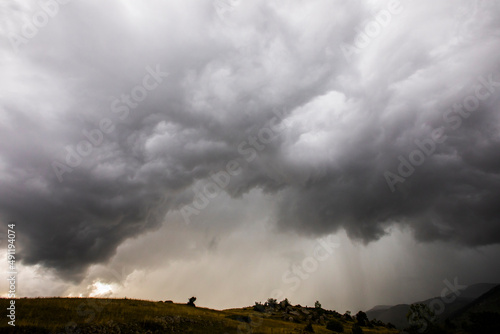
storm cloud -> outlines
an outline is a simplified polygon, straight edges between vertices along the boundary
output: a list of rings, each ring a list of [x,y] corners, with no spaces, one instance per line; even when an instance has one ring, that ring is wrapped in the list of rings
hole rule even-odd
[[[427,2],[293,1],[285,4],[277,1],[151,2],[147,5],[129,1],[81,1],[2,3],[7,20],[2,18],[0,138],[0,213],[3,221],[17,221],[23,263],[56,269],[63,278],[80,281],[90,265],[109,261],[124,241],[173,223],[165,215],[176,211],[195,218],[206,205],[196,204],[217,172],[230,176],[220,191],[243,201],[244,195],[256,190],[272,195],[275,215],[268,222],[280,231],[292,231],[305,236],[319,236],[345,229],[348,236],[365,244],[382,238],[392,225],[409,228],[418,241],[446,240],[462,248],[500,244],[500,128],[500,6],[485,1],[432,3]],[[227,173],[230,161],[235,173]],[[207,248],[216,248],[217,238]]]

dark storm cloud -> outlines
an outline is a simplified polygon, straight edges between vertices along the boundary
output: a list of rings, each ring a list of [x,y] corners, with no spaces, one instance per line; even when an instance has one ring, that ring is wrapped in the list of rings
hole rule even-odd
[[[461,112],[453,110],[452,105],[463,103],[464,96],[458,96],[449,109],[435,110],[439,115],[447,115],[440,122],[432,121],[431,115],[420,120],[414,119],[397,122],[394,128],[387,126],[383,118],[372,119],[370,128],[358,131],[352,127],[350,142],[345,142],[342,153],[327,169],[323,177],[310,179],[305,185],[295,186],[284,194],[280,211],[280,225],[286,228],[297,228],[309,233],[324,233],[344,227],[350,236],[367,241],[376,240],[383,234],[386,227],[393,223],[409,225],[419,240],[430,241],[439,239],[450,240],[469,245],[482,245],[499,243],[500,237],[498,201],[500,197],[500,187],[498,175],[500,168],[498,114],[500,75],[494,72],[488,100],[478,103],[474,112],[469,112],[462,105]],[[489,92],[483,84],[477,82],[477,86],[484,93]],[[414,112],[419,113],[422,108],[415,108]],[[458,121],[464,122],[458,127]]]
[[[192,184],[224,169],[228,161],[238,160],[243,172],[232,178],[225,191],[236,197],[256,188],[277,194],[278,227],[321,235],[344,227],[350,236],[367,242],[378,239],[392,223],[409,225],[419,240],[447,239],[474,246],[500,242],[498,222],[499,177],[498,61],[499,9],[480,4],[471,14],[457,13],[452,3],[433,7],[423,4],[405,4],[366,46],[356,45],[360,32],[391,6],[388,2],[374,9],[357,3],[324,2],[282,4],[265,2],[237,3],[221,18],[213,4],[190,1],[169,5],[157,2],[150,6],[115,1],[106,4],[75,1],[59,7],[59,12],[14,54],[11,31],[21,35],[23,24],[41,9],[34,4],[27,9],[6,8],[16,14],[2,33],[8,42],[3,44],[4,70],[0,141],[0,212],[4,220],[18,221],[23,260],[28,264],[39,263],[57,270],[67,278],[79,279],[88,265],[108,260],[124,240],[159,227],[166,212],[191,204],[195,196]],[[442,128],[446,137],[414,172],[392,190],[385,177],[387,171],[398,176],[399,156],[406,158],[417,148],[415,141],[432,138],[432,130]],[[481,100],[476,110],[468,117],[446,111],[470,96],[491,75],[494,83],[487,99]],[[89,136],[94,133],[92,152],[70,167],[67,149],[77,150],[80,142]],[[272,140],[262,140],[262,131],[279,111],[279,119]],[[340,45],[359,47],[359,52],[347,58]],[[155,88],[146,90],[144,99],[133,98],[143,88],[156,82]],[[213,239],[210,248],[216,248],[217,240]]]

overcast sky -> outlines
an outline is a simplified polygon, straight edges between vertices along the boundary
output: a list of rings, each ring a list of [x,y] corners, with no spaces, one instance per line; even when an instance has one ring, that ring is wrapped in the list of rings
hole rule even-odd
[[[0,219],[3,231],[1,247],[6,251],[6,224],[15,220],[20,265],[17,289],[20,296],[109,296],[185,302],[194,294],[198,305],[216,308],[242,307],[272,296],[305,305],[319,299],[324,307],[340,311],[366,309],[375,305],[408,302],[439,295],[447,280],[468,284],[500,281],[500,30],[500,5],[494,1],[266,1],[262,0],[172,1],[4,1],[0,1]],[[2,280],[2,295],[9,290]]]

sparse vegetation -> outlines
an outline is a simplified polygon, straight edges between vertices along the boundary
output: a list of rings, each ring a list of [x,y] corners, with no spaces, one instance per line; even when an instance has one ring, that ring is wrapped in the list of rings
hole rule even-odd
[[[313,327],[311,323],[309,323],[309,325],[308,323],[304,329],[305,332],[314,333],[314,331]]]
[[[408,322],[410,326],[406,329],[411,333],[415,332],[422,333],[428,333],[432,332],[434,327],[436,327],[436,317],[433,311],[425,304],[420,303],[416,303],[411,305],[407,315]]]
[[[284,300],[280,302],[280,307],[282,308],[286,308],[290,306],[291,306],[291,305],[288,299],[286,297]]]
[[[194,303],[196,301],[196,297],[192,296],[194,297],[189,298],[189,300],[187,304],[189,306],[196,307]]]
[[[253,306],[243,308],[220,311],[174,303],[158,302],[129,299],[68,298],[25,298],[16,300],[16,327],[9,326],[6,322],[0,323],[0,333],[71,333],[88,334],[92,333],[125,334],[146,333],[150,334],[173,333],[209,334],[214,333],[250,333],[259,334],[298,333],[302,332],[322,334],[333,333],[327,326],[333,320],[340,321],[345,333],[349,333],[355,323],[341,318],[339,313],[322,309],[323,313],[312,307],[293,306],[288,302],[269,300],[264,305],[258,302]],[[396,331],[377,326],[366,333],[375,334],[396,334]],[[8,308],[9,299],[0,299],[0,308]],[[190,299],[194,305],[195,299]],[[256,307],[262,311],[255,311]]]
[[[261,312],[261,313],[265,312],[265,307],[262,303],[258,302],[255,302],[255,304],[253,308],[254,311]]]
[[[367,316],[365,312],[361,311],[359,311],[356,315],[355,317],[359,326],[366,326],[371,325]]]
[[[265,305],[269,307],[274,309],[275,308],[276,308],[278,304],[276,299],[272,298],[268,298],[268,299]]]
[[[358,323],[355,323],[352,328],[352,334],[362,334],[364,333],[362,329]]]
[[[344,331],[344,329],[343,324],[336,320],[331,320],[327,323],[326,328],[329,330],[334,331],[339,333],[343,333]]]

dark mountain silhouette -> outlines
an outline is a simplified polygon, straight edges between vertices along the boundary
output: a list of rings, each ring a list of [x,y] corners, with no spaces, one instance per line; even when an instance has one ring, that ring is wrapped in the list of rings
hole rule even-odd
[[[369,311],[379,311],[386,310],[394,306],[388,305],[378,305],[374,307]]]
[[[498,286],[498,284],[484,283],[480,283],[469,286],[463,290],[460,290],[460,294],[451,302],[446,302],[439,296],[422,301],[415,302],[429,305],[434,300],[441,300],[444,305],[444,311],[437,315],[440,322],[444,322],[448,318],[466,307],[487,292]],[[393,306],[379,305],[365,312],[370,320],[374,319],[381,320],[382,322],[394,324],[397,328],[402,329],[408,326],[408,322],[406,316],[409,310],[410,306],[409,304],[400,304]],[[453,299],[450,295],[446,295],[449,299]]]
[[[452,313],[449,317],[450,320],[458,324],[469,321],[472,314],[477,313],[487,312],[500,314],[500,285],[498,285],[482,295],[464,307]]]

